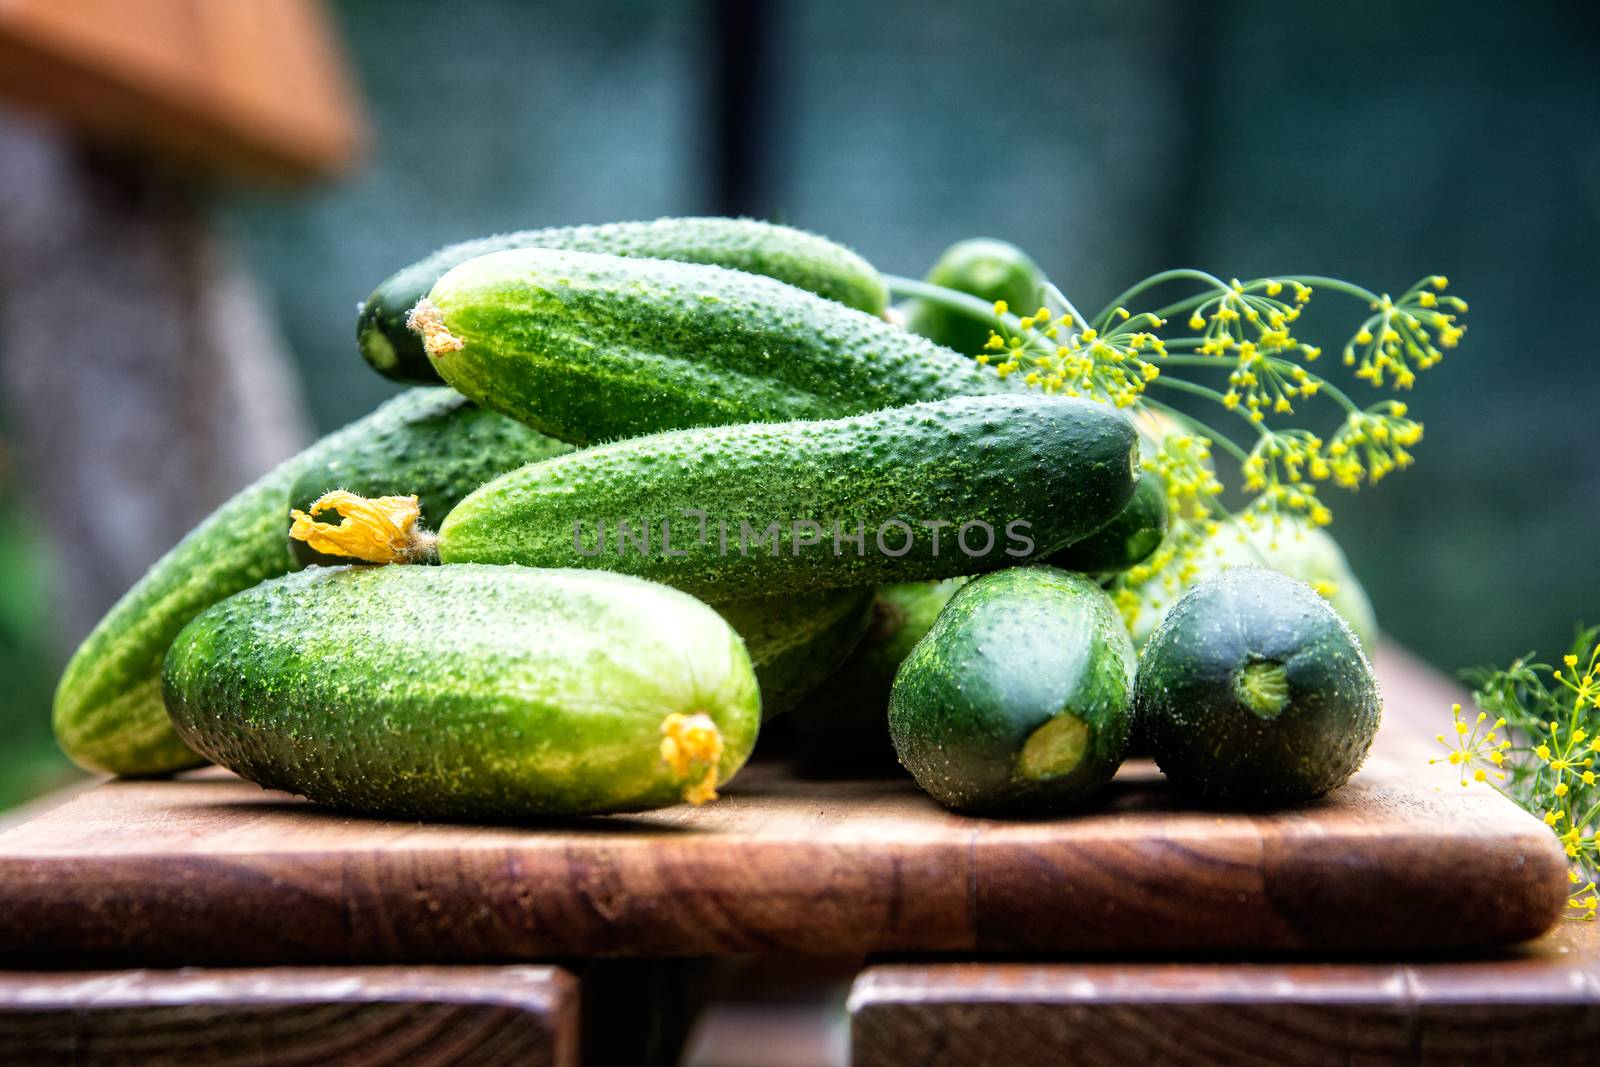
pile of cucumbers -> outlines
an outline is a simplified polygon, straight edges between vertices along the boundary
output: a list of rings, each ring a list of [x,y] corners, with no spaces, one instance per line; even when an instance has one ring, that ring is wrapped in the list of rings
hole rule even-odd
[[[446,248],[388,278],[359,311],[358,348],[372,368],[413,388],[283,464],[227,502],[151,568],[84,641],[59,682],[53,717],[61,747],[86,769],[122,775],[163,775],[212,760],[256,782],[351,810],[414,818],[522,818],[636,810],[711,799],[749,758],[763,720],[787,711],[797,734],[844,766],[870,765],[890,750],[937,801],[969,812],[1046,814],[1069,810],[1109,780],[1125,757],[1135,721],[1174,783],[1242,801],[1302,801],[1341,784],[1362,760],[1379,716],[1370,668],[1349,628],[1307,586],[1259,568],[1228,569],[1182,598],[1140,654],[1096,576],[1130,567],[1153,552],[1165,533],[1164,494],[1140,468],[1138,434],[1114,407],[1035,393],[970,359],[973,323],[931,307],[890,309],[883,277],[848,248],[791,228],[743,219],[688,218],[511,233]],[[1033,297],[1033,265],[996,241],[955,247],[934,270],[941,283],[988,298]],[[307,511],[337,490],[345,526],[377,544],[407,543],[389,562],[355,562],[303,534]]]

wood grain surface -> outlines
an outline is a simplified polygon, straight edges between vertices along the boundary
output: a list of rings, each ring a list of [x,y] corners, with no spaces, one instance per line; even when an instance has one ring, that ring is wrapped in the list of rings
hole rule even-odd
[[[852,1064],[859,1067],[1062,1062],[1098,1067],[1139,1063],[1260,1067],[1307,1064],[1581,1063],[1600,1037],[1600,961],[1569,943],[1587,933],[1575,929],[1515,958],[1407,964],[1351,963],[971,963],[885,965],[869,968],[856,981],[850,997]]]
[[[22,1067],[92,1064],[96,1067],[356,1067],[447,1067],[569,1067],[577,1063],[577,980],[553,967],[507,967],[290,968],[0,974],[0,1065]]]
[[[1070,818],[1029,823],[975,819],[946,813],[906,781],[803,782],[772,768],[752,768],[715,805],[533,827],[429,825],[358,818],[320,809],[214,771],[176,780],[110,782],[0,836],[0,956],[11,962],[257,963],[506,960],[556,956],[714,955],[738,952],[1145,952],[1399,949],[1492,946],[1536,937],[1557,919],[1565,900],[1564,860],[1547,829],[1488,790],[1464,790],[1430,770],[1416,730],[1384,728],[1369,764],[1350,785],[1310,807],[1271,813],[1195,809],[1169,791],[1150,765],[1127,767],[1098,808]],[[1406,663],[1389,655],[1379,670],[1403,692]],[[1447,707],[1416,710],[1446,722]]]

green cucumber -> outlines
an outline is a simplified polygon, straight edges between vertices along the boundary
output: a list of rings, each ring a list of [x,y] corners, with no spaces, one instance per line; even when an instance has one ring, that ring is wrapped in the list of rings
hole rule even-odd
[[[926,281],[992,302],[1005,301],[1017,315],[1031,315],[1040,305],[1045,277],[1033,260],[1017,246],[1001,240],[978,238],[957,242],[944,251],[926,275]],[[931,302],[913,301],[906,314],[907,328],[970,357],[979,353],[987,342],[994,324]]]
[[[889,730],[899,758],[924,790],[945,806],[973,813],[1051,815],[1069,808],[1110,780],[1125,757],[1132,717],[1136,654],[1112,600],[1092,580],[1054,567],[1013,568],[979,577],[958,591],[903,664],[895,680],[888,709]]]
[[[1101,526],[1130,498],[1139,472],[1135,434],[1126,419],[1108,405],[1035,394],[959,398],[829,421],[737,425],[678,431],[602,445],[525,467],[480,487],[449,514],[438,533],[437,550],[443,562],[517,563],[547,567],[600,567],[655,579],[714,601],[951,576],[995,569],[1053,550]]]
[[[444,381],[480,403],[563,440],[586,444],[673,429],[747,422],[832,418],[947,396],[1022,393],[1026,385],[875,317],[772,279],[710,266],[541,249],[497,252],[467,261],[442,276],[414,320]]]
[[[1261,567],[1231,568],[1194,586],[1171,609],[1144,649],[1137,684],[1137,719],[1159,767],[1178,786],[1201,794],[1251,802],[1297,802],[1313,799],[1343,784],[1363,762],[1379,723],[1382,706],[1371,668],[1354,634],[1326,602],[1304,583]]]
[[[1167,533],[1167,506],[1165,489],[1158,475],[1148,469],[1141,476],[1132,499],[1110,522],[1087,537],[1053,554],[1046,562],[1063,569],[1087,573],[1105,573],[1125,570],[1145,560],[1159,548]]]
[[[968,579],[961,577],[938,581],[902,583],[879,587],[873,601],[870,623],[859,645],[841,667],[818,686],[789,716],[807,771],[831,776],[870,773],[899,767],[887,730],[886,714],[892,686],[900,665],[930,628],[946,604]]]
[[[69,662],[55,693],[53,716],[58,744],[77,764],[91,771],[128,775],[162,774],[202,762],[173,733],[160,697],[160,666],[171,640],[185,624],[216,601],[297,567],[285,532],[291,500],[307,500],[335,471],[368,489],[409,494],[413,485],[428,491],[425,506],[436,522],[454,503],[488,477],[567,448],[501,416],[482,411],[450,389],[411,390],[290,459],[222,505],[152,567],[94,628]],[[393,479],[384,477],[385,455],[394,461]]]
[[[653,221],[524,230],[450,245],[401,270],[379,285],[363,304],[358,315],[358,345],[367,363],[384,375],[399,381],[436,382],[439,376],[425,355],[421,342],[405,325],[410,310],[448,270],[474,257],[494,252],[525,248],[548,248],[713,265],[771,277],[873,315],[884,314],[887,298],[883,280],[872,266],[850,250],[819,236],[788,227],[745,219],[715,218],[666,218]]]
[[[761,687],[763,716],[767,720],[793,707],[851,656],[872,618],[873,594],[872,590],[829,590],[786,597],[734,601],[712,605],[744,640]]]
[[[503,818],[642,810],[699,798],[738,771],[753,746],[761,714],[757,683],[742,641],[713,610],[676,590],[616,574],[499,567],[318,568],[268,581],[213,606],[182,629],[167,654],[162,680],[166,702],[178,734],[198,752],[264,787],[296,792],[323,804],[392,817]],[[663,741],[709,719],[716,739],[669,759]]]

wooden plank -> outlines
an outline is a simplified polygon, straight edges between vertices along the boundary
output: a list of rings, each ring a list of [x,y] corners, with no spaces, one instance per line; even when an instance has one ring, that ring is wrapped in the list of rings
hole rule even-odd
[[[1414,732],[1386,728],[1367,768],[1346,788],[1314,805],[1274,814],[1200,810],[1174,796],[1148,764],[1127,767],[1099,807],[1076,817],[1030,823],[975,819],[944,812],[904,780],[804,782],[771,767],[751,769],[717,805],[523,828],[386,822],[325,811],[214,771],[169,782],[112,782],[0,836],[0,953],[10,958],[191,963],[501,960],[558,955],[713,955],[740,952],[892,952],[1375,949],[1496,945],[1534,938],[1555,921],[1565,901],[1564,860],[1547,829],[1488,790],[1463,791],[1429,773]]]
[[[331,177],[347,170],[362,154],[367,133],[330,23],[318,0],[251,0],[247,3],[180,0],[6,0],[0,3],[0,95],[35,109],[91,138],[164,156],[232,176],[281,180]]]
[[[577,1063],[577,980],[557,967],[477,967],[303,968],[53,973],[0,973],[0,1067],[47,1067],[54,1064],[143,1067],[309,1067],[493,1065],[571,1067]]]
[[[1600,1038],[1600,974],[1593,951],[1560,954],[1554,941],[1536,950],[1502,959],[1415,963],[969,963],[882,965],[864,971],[850,993],[851,1061],[856,1067],[997,1063],[1071,1062],[1091,1067],[1144,1063],[1254,1067],[1330,1063],[1349,1064],[1560,1063]]]

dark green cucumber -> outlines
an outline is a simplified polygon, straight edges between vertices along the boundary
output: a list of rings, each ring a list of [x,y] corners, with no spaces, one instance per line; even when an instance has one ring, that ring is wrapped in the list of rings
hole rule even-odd
[[[826,776],[855,775],[899,768],[888,733],[886,715],[892,685],[900,665],[930,628],[947,602],[968,579],[955,578],[942,581],[893,584],[878,589],[873,601],[870,623],[859,645],[840,668],[814,689],[789,716],[806,772]]]
[[[764,719],[769,719],[791,708],[838,668],[858,645],[872,617],[873,590],[832,590],[781,597],[726,602],[712,605],[745,641],[760,684]]]
[[[1087,573],[1105,573],[1125,570],[1145,560],[1159,548],[1167,533],[1167,509],[1165,489],[1159,477],[1149,470],[1143,472],[1130,502],[1101,529],[1053,554],[1046,562],[1063,569]]]
[[[1013,313],[1030,316],[1040,305],[1045,277],[1033,260],[1018,247],[1002,240],[977,238],[954,243],[942,253],[926,276],[927,282],[978,297],[988,302],[1005,301]],[[915,300],[907,310],[906,321],[909,329],[968,356],[978,354],[987,342],[994,324],[925,300]]]
[[[889,731],[900,759],[924,790],[945,806],[972,812],[1003,814],[1052,814],[1067,809],[1111,779],[1125,756],[1132,716],[1136,653],[1114,604],[1101,588],[1085,576],[1041,566],[1009,569],[978,578],[958,591],[901,667],[894,684],[888,710]]]
[[[471,491],[513,468],[572,451],[573,446],[540,434],[500,414],[484,410],[452,390],[439,389],[436,400],[410,419],[372,427],[372,432],[336,450],[329,450],[304,468],[291,486],[288,498],[290,508],[304,510],[329,490],[342,489],[366,497],[417,495],[423,525],[432,529]],[[351,560],[319,553],[302,540],[290,538],[290,548],[299,564],[345,564]]]
[[[450,268],[482,254],[522,248],[548,248],[713,265],[767,276],[873,315],[883,315],[887,298],[883,280],[872,266],[850,250],[819,236],[788,227],[745,219],[717,218],[666,218],[653,221],[524,230],[450,245],[401,270],[382,283],[363,304],[358,315],[358,344],[365,360],[383,375],[400,381],[435,382],[439,379],[419,340],[405,325],[410,310]]]
[[[52,710],[57,741],[70,758],[90,771],[129,775],[165,773],[202,762],[173,732],[160,698],[161,660],[177,631],[212,603],[296,567],[285,531],[288,509],[297,485],[308,472],[329,471],[358,456],[351,473],[363,469],[374,476],[368,485],[387,484],[377,476],[385,450],[395,455],[407,485],[420,481],[442,489],[431,505],[437,514],[484,479],[478,476],[511,469],[562,447],[518,424],[475,408],[450,389],[439,388],[408,391],[364,418],[310,446],[225,503],[161,559],[115,604],[73,655],[58,685]],[[464,471],[463,482],[443,493],[445,480],[420,476],[429,466],[418,450],[424,442],[444,470]],[[465,428],[465,444],[474,455],[462,465],[449,445],[452,428]],[[492,457],[482,451],[493,441],[497,450]]]
[[[394,817],[505,818],[637,810],[674,804],[698,787],[725,782],[744,764],[761,720],[757,683],[742,641],[714,611],[684,593],[611,573],[484,567],[319,567],[264,583],[211,607],[182,630],[167,654],[162,685],[176,731],[197,752],[263,786],[295,792],[327,805]],[[708,717],[720,739],[718,756],[705,747],[675,766],[662,746],[694,716]]]
[[[439,278],[416,320],[443,380],[480,403],[563,440],[586,444],[666,430],[744,422],[834,418],[902,404],[965,395],[1019,393],[1026,386],[876,317],[768,278],[717,267],[530,248],[472,258]]]
[[[714,601],[952,576],[996,569],[1057,548],[1104,524],[1132,496],[1139,458],[1132,426],[1112,406],[1035,394],[1014,396],[962,397],[829,421],[738,425],[678,431],[603,445],[521,468],[478,489],[449,514],[438,533],[438,554],[444,562],[518,563],[549,567],[597,567],[650,577]]]
[[[1306,584],[1261,567],[1231,568],[1192,587],[1170,610],[1143,650],[1137,686],[1137,712],[1141,729],[1161,770],[1176,784],[1191,791],[1249,802],[1297,802],[1315,798],[1343,784],[1363,762],[1378,727],[1382,705],[1371,669],[1352,631],[1326,602]]]

